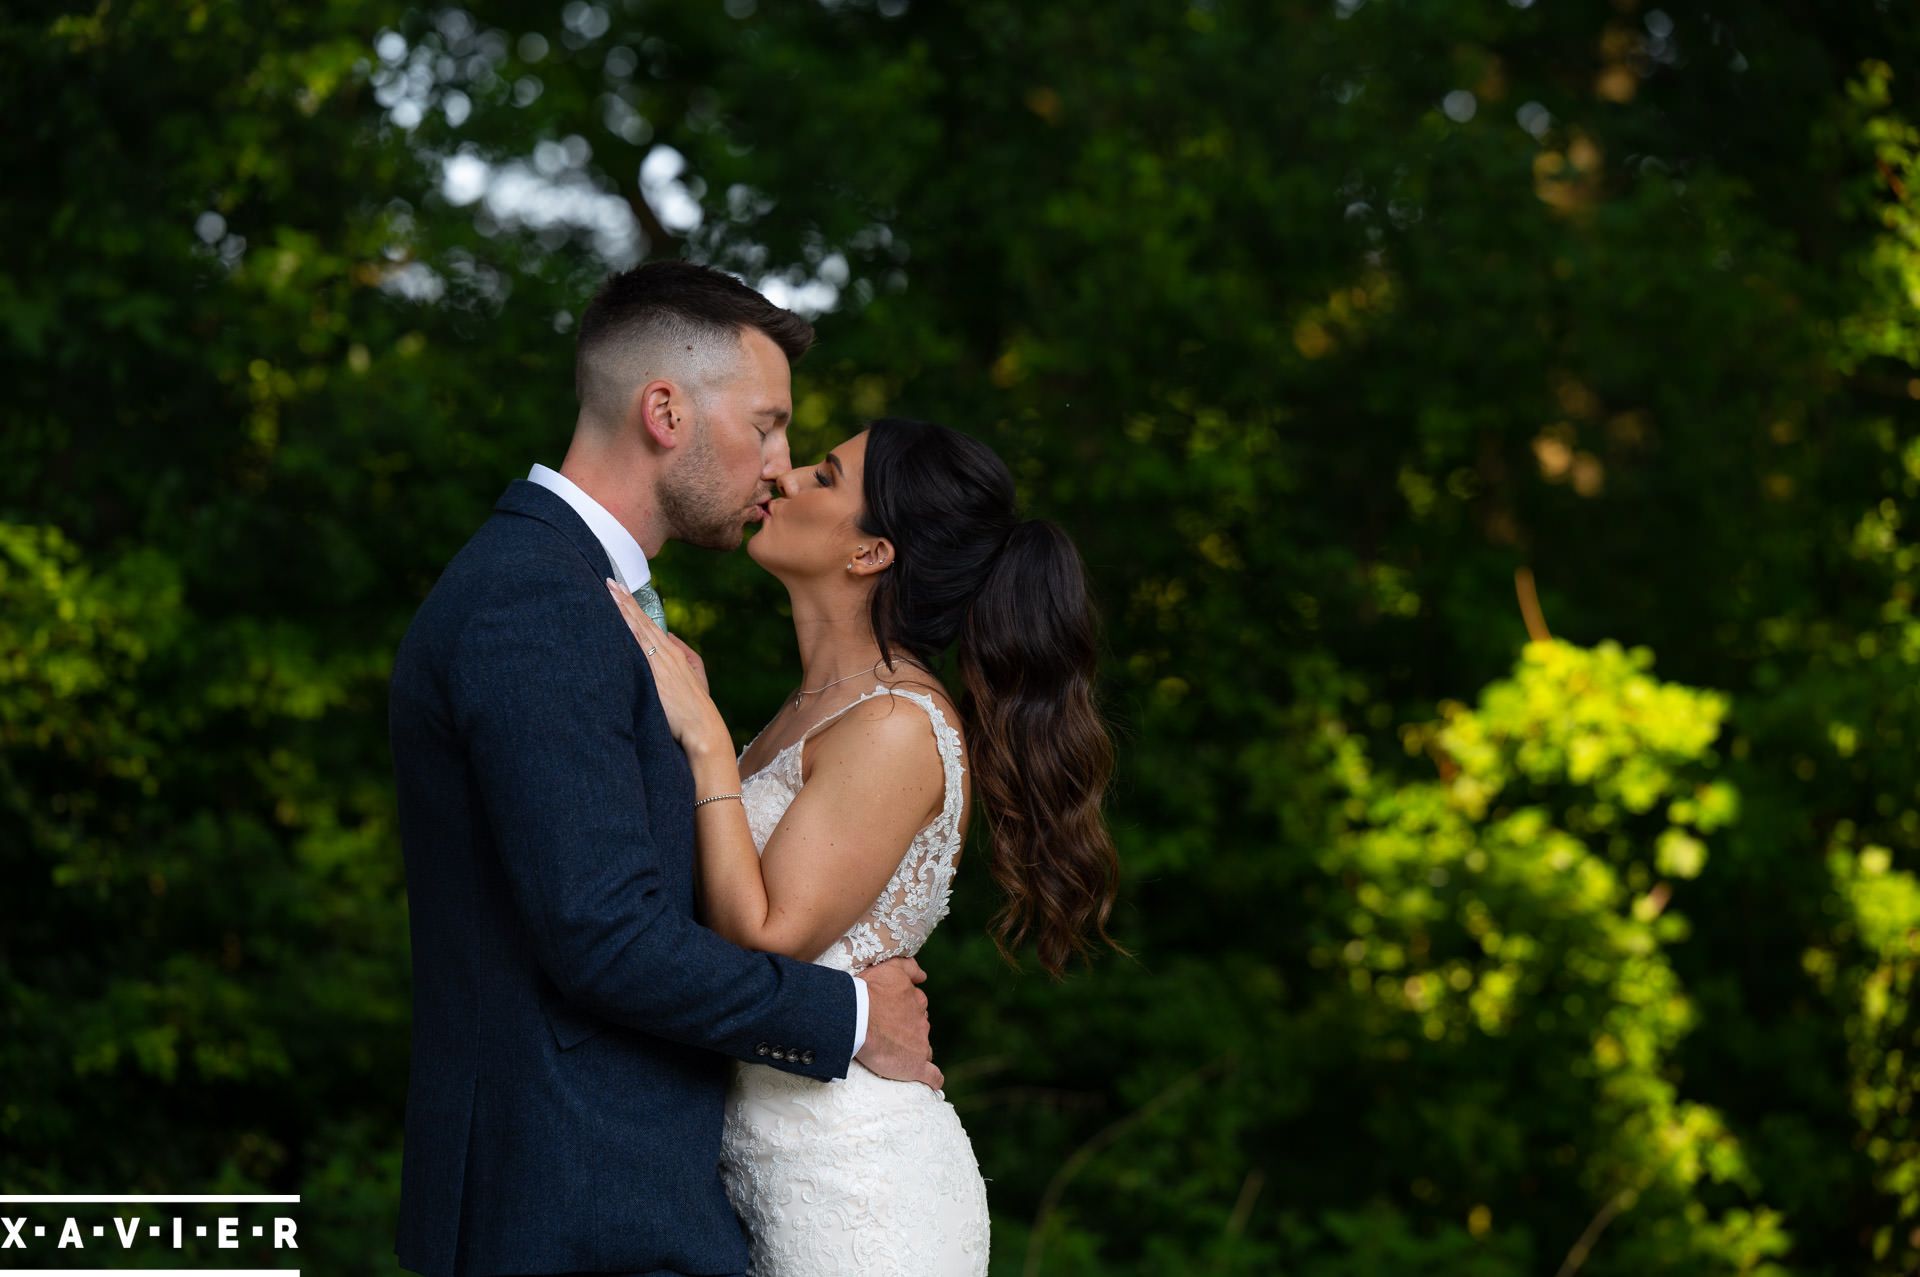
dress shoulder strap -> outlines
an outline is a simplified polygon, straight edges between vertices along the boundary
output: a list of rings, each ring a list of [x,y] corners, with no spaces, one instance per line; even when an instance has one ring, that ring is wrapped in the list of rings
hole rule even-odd
[[[832,713],[827,715],[805,730],[795,743],[797,745],[811,739],[814,734],[835,722],[841,717],[860,705],[880,695],[888,693],[891,689],[881,684]]]

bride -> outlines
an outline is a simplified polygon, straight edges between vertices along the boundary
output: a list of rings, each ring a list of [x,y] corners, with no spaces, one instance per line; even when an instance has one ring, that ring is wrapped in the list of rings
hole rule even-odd
[[[1099,810],[1113,749],[1091,698],[1095,656],[1091,610],[1078,553],[1056,525],[1015,519],[1012,475],[985,445],[938,424],[884,418],[835,448],[818,466],[781,475],[748,554],[788,588],[803,672],[801,686],[738,758],[693,651],[656,628],[629,594],[608,582],[653,671],[659,698],[695,777],[700,904],[707,925],[734,943],[851,971],[917,951],[944,915],[975,797],[988,821],[990,871],[1007,898],[994,927],[1003,952],[1030,940],[1051,975],[1102,941],[1116,888],[1117,856]],[[968,1137],[941,1090],[881,1078],[854,1062],[845,1080],[821,1082],[754,1064],[739,1064],[727,1101],[722,1170],[729,1195],[747,1228],[755,1277],[824,1277],[843,1274],[985,1274],[990,1236],[984,1186]],[[930,667],[955,643],[963,692],[956,704]],[[761,1043],[758,1053],[783,1060],[784,1044]]]

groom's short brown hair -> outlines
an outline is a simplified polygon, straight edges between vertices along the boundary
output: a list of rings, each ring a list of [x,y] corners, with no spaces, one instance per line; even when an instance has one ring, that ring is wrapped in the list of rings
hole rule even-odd
[[[704,349],[719,343],[737,343],[741,327],[758,330],[775,343],[792,363],[811,347],[816,334],[807,320],[776,305],[738,279],[717,270],[686,261],[656,261],[613,275],[602,285],[582,313],[576,345],[576,392],[582,411],[602,415],[619,412],[635,386],[631,379],[638,365],[652,364],[683,348],[696,363]],[[646,376],[674,375],[665,367],[651,367]]]

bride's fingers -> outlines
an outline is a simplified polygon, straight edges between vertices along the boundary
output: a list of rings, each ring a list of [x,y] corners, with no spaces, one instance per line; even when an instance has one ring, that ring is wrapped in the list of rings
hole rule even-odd
[[[609,588],[629,630],[641,648],[658,682],[666,667],[661,664],[662,646],[658,630],[630,594],[609,581]]]
[[[606,584],[630,630],[644,648],[656,647],[664,636],[631,593],[608,577]]]
[[[622,589],[610,577],[605,582],[620,614],[635,638],[641,641],[643,647],[648,645],[640,624],[649,620],[630,593]]]
[[[681,683],[705,696],[706,690],[704,672],[697,654],[680,639],[661,630],[630,593],[608,577],[606,583],[630,631],[640,645],[658,684],[663,678]],[[680,659],[676,661],[667,655],[674,652]]]

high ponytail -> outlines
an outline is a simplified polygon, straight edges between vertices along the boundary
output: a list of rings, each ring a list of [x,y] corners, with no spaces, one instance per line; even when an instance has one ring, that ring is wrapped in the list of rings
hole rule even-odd
[[[979,441],[932,423],[889,418],[868,425],[860,530],[893,541],[895,562],[877,577],[869,606],[872,629],[884,660],[898,647],[929,667],[955,641],[963,689],[959,703],[978,800],[990,831],[992,875],[1007,899],[991,925],[1003,956],[1031,940],[1046,971],[1058,978],[1075,955],[1089,956],[1097,941],[1124,953],[1105,930],[1117,891],[1118,857],[1100,810],[1113,765],[1113,747],[1092,695],[1096,658],[1094,614],[1080,557],[1067,534],[1051,522],[1016,520],[1012,476],[1000,458]]]
[[[958,640],[958,663],[964,687],[961,709],[974,762],[975,789],[991,831],[991,871],[1007,900],[992,924],[1003,955],[1031,936],[1043,967],[1057,978],[1074,955],[1088,955],[1096,939],[1118,949],[1106,929],[1117,889],[1118,857],[1100,809],[1113,764],[1113,745],[1093,700],[1096,653],[1094,619],[1080,556],[1064,531],[1048,521],[1032,520],[1012,529],[966,614]]]

